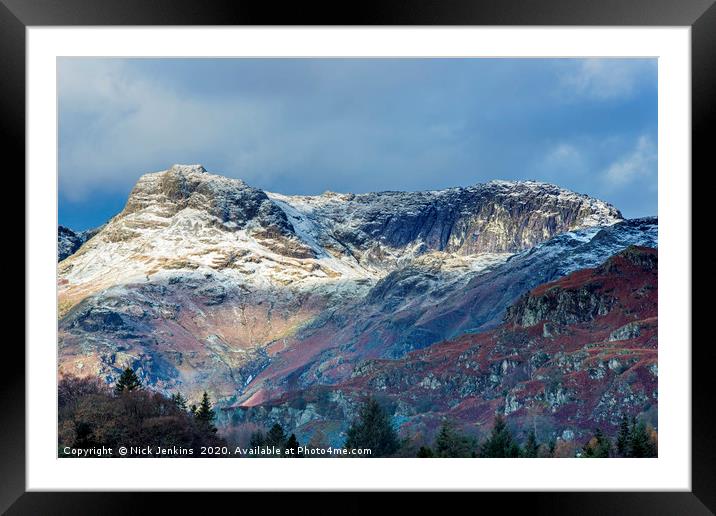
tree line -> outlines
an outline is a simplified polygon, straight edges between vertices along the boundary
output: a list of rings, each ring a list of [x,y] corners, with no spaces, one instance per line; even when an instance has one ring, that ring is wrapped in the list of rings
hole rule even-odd
[[[58,456],[70,456],[66,448],[83,449],[102,447],[113,448],[113,456],[118,456],[118,447],[127,446],[129,451],[125,456],[145,456],[132,452],[132,446],[141,447],[146,446],[197,450],[203,446],[222,446],[227,443],[217,435],[216,414],[208,395],[205,391],[200,403],[187,408],[187,400],[179,393],[167,397],[159,393],[143,389],[140,379],[131,368],[125,368],[112,388],[97,379],[76,377],[71,375],[63,376],[58,383]]]
[[[617,438],[614,445],[599,427],[595,429],[594,434],[581,448],[553,439],[546,443],[539,443],[534,429],[529,431],[522,445],[516,440],[502,415],[496,414],[490,434],[482,441],[462,433],[449,422],[444,422],[431,445],[421,445],[415,456],[422,458],[439,457],[528,458],[566,456],[590,458],[625,457],[637,458],[657,456],[657,438],[656,431],[634,417],[630,419],[622,418]],[[356,419],[348,430],[345,444],[346,448],[369,448],[373,450],[372,457],[407,456],[404,449],[410,446],[409,440],[405,438],[401,440],[391,422],[389,415],[374,398],[368,398],[362,406]]]
[[[206,391],[198,404],[188,405],[188,401],[179,391],[169,397],[143,389],[141,381],[133,369],[127,367],[111,389],[98,379],[80,378],[69,375],[62,378],[58,385],[59,429],[59,455],[63,456],[66,445],[78,449],[102,446],[115,447],[131,443],[192,448],[226,445],[226,441],[217,435],[216,413]],[[448,420],[443,423],[432,443],[415,446],[408,437],[401,438],[392,423],[390,415],[375,398],[369,397],[359,407],[357,416],[346,432],[344,447],[350,450],[371,449],[370,457],[415,456],[422,458],[447,457],[525,458],[574,456],[588,458],[624,457],[657,457],[657,432],[635,417],[622,417],[615,443],[598,427],[582,446],[552,439],[545,443],[539,442],[534,430],[530,430],[522,444],[517,441],[502,415],[496,414],[490,434],[482,441],[461,432]],[[250,435],[249,444],[251,448],[269,447],[276,452],[272,456],[295,458],[303,457],[298,439],[294,433],[288,435],[280,423],[275,423],[268,431],[256,430]],[[308,443],[307,448],[328,448],[325,435],[318,429]]]

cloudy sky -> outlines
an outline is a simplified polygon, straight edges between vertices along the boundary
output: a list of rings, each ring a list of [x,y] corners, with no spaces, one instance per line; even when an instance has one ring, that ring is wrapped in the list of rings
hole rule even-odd
[[[113,59],[65,58],[58,60],[59,130],[59,223],[77,230],[97,226],[121,210],[133,185],[141,174],[165,169],[175,163],[201,163],[211,172],[238,178],[265,190],[291,194],[316,194],[329,190],[343,192],[434,189],[468,185],[493,179],[531,179],[547,181],[609,201],[629,217],[657,214],[657,62],[651,59]]]

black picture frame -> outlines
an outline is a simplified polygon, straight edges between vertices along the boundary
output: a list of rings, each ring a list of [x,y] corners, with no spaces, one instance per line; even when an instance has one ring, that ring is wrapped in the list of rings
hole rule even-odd
[[[15,171],[25,170],[25,30],[27,26],[138,25],[531,25],[691,26],[692,45],[692,170],[703,174],[716,169],[708,128],[715,126],[716,86],[716,7],[713,0],[493,0],[418,0],[395,2],[362,1],[349,6],[335,3],[329,8],[318,3],[286,2],[279,6],[269,2],[218,0],[0,0],[0,132],[5,162],[12,161]],[[716,453],[713,416],[714,383],[709,372],[716,357],[711,339],[692,340],[692,492],[623,492],[478,494],[504,505],[508,497],[511,509],[522,506],[531,513],[568,514],[713,514],[716,510]],[[149,508],[144,498],[159,498],[167,513],[169,505],[180,504],[185,510],[201,503],[195,495],[184,494],[74,493],[25,493],[25,354],[23,348],[6,340],[4,361],[13,365],[1,374],[0,404],[3,414],[0,429],[0,509],[10,514],[79,514],[140,513]],[[353,498],[340,511],[359,512],[371,509],[369,503]],[[266,502],[252,495],[242,494],[241,508]],[[293,494],[290,504],[298,508],[307,503],[300,494]],[[215,501],[232,495],[213,493]],[[422,503],[422,495],[413,495],[412,500]],[[311,502],[315,508],[324,504]],[[25,276],[33,273],[25,268]]]

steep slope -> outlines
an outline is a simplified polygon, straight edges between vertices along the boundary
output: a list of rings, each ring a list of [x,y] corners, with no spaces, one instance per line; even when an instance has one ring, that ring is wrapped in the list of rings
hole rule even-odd
[[[282,343],[268,365],[245,391],[244,398],[249,405],[265,401],[286,391],[319,383],[329,384],[338,382],[350,375],[356,362],[368,358],[398,358],[407,352],[465,333],[484,331],[500,323],[506,308],[525,292],[536,286],[580,269],[597,266],[610,256],[631,245],[657,247],[658,225],[656,217],[624,221],[605,228],[593,228],[562,234],[529,250],[513,256],[503,263],[498,261],[485,265],[482,270],[453,273],[433,257],[415,260],[411,265],[392,272],[379,281],[365,297],[352,304],[324,313],[309,326],[300,329],[293,338]]]
[[[77,251],[85,242],[91,238],[101,230],[103,226],[86,230],[84,231],[76,232],[64,226],[59,225],[58,228],[58,263]]]
[[[614,433],[622,415],[643,414],[653,418],[657,404],[657,349],[658,281],[656,249],[633,246],[611,257],[598,267],[579,270],[553,282],[541,285],[525,294],[507,310],[504,322],[493,330],[475,335],[466,335],[413,352],[398,360],[368,360],[355,366],[349,378],[333,386],[322,385],[287,392],[277,399],[250,407],[238,404],[223,411],[225,421],[235,424],[250,422],[266,425],[278,421],[306,441],[318,427],[337,444],[344,439],[343,431],[355,416],[358,404],[366,395],[377,395],[391,411],[402,432],[430,437],[445,418],[476,435],[489,427],[496,411],[503,413],[520,429],[534,428],[543,443],[552,438],[582,439],[599,426],[608,433]]]
[[[201,165],[175,165],[168,170],[141,176],[123,210],[72,255],[58,263],[60,372],[100,376],[111,382],[120,368],[131,364],[147,384],[162,391],[180,388],[193,397],[206,387],[217,397],[245,396],[259,374],[285,350],[299,349],[309,357],[316,346],[302,337],[304,330],[327,327],[324,322],[352,307],[385,303],[385,293],[402,289],[404,299],[417,299],[429,292],[441,292],[440,297],[464,287],[466,280],[505,261],[509,256],[566,231],[620,222],[620,212],[606,203],[547,184],[532,182],[497,182],[433,192],[353,194],[325,194],[309,198],[266,193],[238,180],[207,173]],[[397,356],[412,348],[373,341],[369,356]],[[389,302],[381,310],[397,308]]]
[[[63,226],[58,226],[58,262],[63,260],[67,257],[75,252],[81,246],[83,242],[79,235],[70,229]]]
[[[554,185],[531,181],[519,182],[494,181],[469,187],[423,192],[386,192],[363,194],[337,194],[329,192],[320,196],[288,196],[269,194],[271,198],[287,211],[290,219],[304,222],[303,234],[308,234],[323,247],[343,249],[361,256],[362,261],[382,269],[387,256],[380,251],[397,250],[399,255],[409,250],[413,253],[437,251],[461,255],[514,252],[531,247],[557,234],[579,228],[609,225],[622,218],[618,210],[598,200],[562,189]]]

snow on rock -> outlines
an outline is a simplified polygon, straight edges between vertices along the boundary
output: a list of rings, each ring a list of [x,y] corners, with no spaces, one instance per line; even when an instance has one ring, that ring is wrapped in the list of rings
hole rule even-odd
[[[110,376],[125,363],[139,363],[157,389],[170,389],[179,383],[194,385],[212,383],[216,392],[229,397],[257,381],[262,370],[308,328],[317,328],[363,302],[390,309],[432,306],[477,277],[501,266],[516,253],[528,253],[541,243],[565,233],[588,240],[602,228],[623,221],[619,211],[607,203],[545,183],[500,181],[437,191],[346,194],[328,192],[313,196],[293,196],[264,192],[239,180],[209,173],[200,165],[175,165],[166,170],[142,175],[133,189],[123,210],[79,246],[77,235],[63,227],[59,231],[58,287],[60,314],[60,369],[91,374]],[[403,344],[394,346],[390,354],[408,350]],[[427,343],[434,337],[406,338]]]

